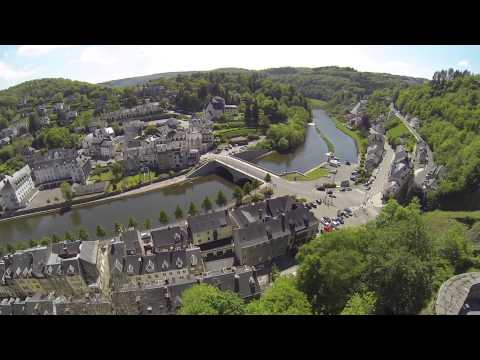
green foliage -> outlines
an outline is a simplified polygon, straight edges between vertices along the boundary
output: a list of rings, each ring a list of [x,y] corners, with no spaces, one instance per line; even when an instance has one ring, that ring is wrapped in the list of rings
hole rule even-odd
[[[371,292],[367,292],[363,294],[361,293],[355,293],[348,301],[345,307],[341,313],[341,315],[371,315],[375,314],[375,308],[377,300],[375,293]]]
[[[259,315],[308,315],[312,314],[312,309],[307,299],[306,295],[297,289],[294,277],[278,277],[270,288],[267,289],[260,299],[253,301],[246,306],[246,314]]]
[[[52,234],[51,237],[51,242],[53,243],[57,243],[61,241],[60,237],[55,234]]]
[[[123,225],[121,223],[117,222],[115,222],[114,225],[114,232],[117,236],[118,235],[123,231]]]
[[[227,203],[227,199],[225,195],[222,190],[219,190],[216,197],[215,201],[217,205],[221,207],[221,206],[225,206]]]
[[[174,213],[176,219],[178,220],[182,219],[184,215],[183,216],[183,211],[179,205],[177,205],[177,206]]]
[[[148,218],[147,217],[144,221],[144,227],[146,230],[151,228],[151,220]]]
[[[212,203],[209,197],[207,197],[209,196],[205,197],[201,205],[203,210],[206,212],[210,211],[212,208]]]
[[[41,136],[44,136],[42,141],[46,147],[50,149],[59,148],[71,148],[75,146],[75,142],[68,128],[62,127],[55,127],[44,130]]]
[[[71,185],[67,182],[63,182],[60,187],[60,189],[62,193],[63,198],[67,201],[71,201],[73,197],[73,193],[71,187]]]
[[[431,195],[430,200],[431,207],[451,210],[470,209],[478,209],[479,203],[477,193],[480,183],[480,109],[479,105],[480,93],[480,76],[467,74],[454,76],[455,72],[452,69],[451,76],[447,75],[437,78],[428,84],[408,88],[400,91],[396,104],[403,113],[418,117],[421,121],[420,133],[429,144],[434,152],[436,163],[445,165],[447,170],[446,178],[440,184],[437,191]]]
[[[241,203],[242,200],[244,195],[243,192],[242,188],[241,188],[238,186],[237,185],[234,189],[233,194],[233,199],[235,199],[237,205]]]
[[[182,315],[241,315],[245,313],[243,300],[234,293],[230,291],[221,291],[215,287],[205,284],[197,284],[186,290],[184,292],[182,296],[182,306],[179,312]]]
[[[159,219],[158,219],[161,224],[164,225],[168,224],[169,220],[169,218],[165,211],[163,210],[161,210],[159,214]]]
[[[435,269],[435,249],[433,241],[429,236],[419,210],[418,203],[414,202],[407,207],[402,207],[392,200],[384,208],[375,221],[363,227],[349,228],[326,234],[302,246],[297,256],[300,263],[298,274],[299,288],[305,292],[316,313],[339,314],[345,307],[349,299],[357,292],[371,291],[377,295],[377,314],[415,314],[420,311],[433,293],[432,285]]]
[[[89,235],[87,230],[82,228],[81,230],[80,228],[78,235],[79,239],[83,241],[87,241],[89,239]]]
[[[138,224],[137,220],[133,217],[129,217],[128,222],[128,227],[131,228],[136,228]]]
[[[106,236],[106,232],[104,228],[100,225],[97,225],[96,230],[96,235],[98,238],[102,238]]]
[[[196,203],[190,202],[188,213],[190,216],[194,216],[197,215],[198,211],[195,204]]]
[[[64,235],[64,239],[67,241],[73,241],[73,238],[72,234],[68,231],[66,231]]]

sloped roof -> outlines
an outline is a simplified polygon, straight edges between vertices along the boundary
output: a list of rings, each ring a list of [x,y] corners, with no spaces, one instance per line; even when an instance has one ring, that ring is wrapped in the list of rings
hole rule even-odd
[[[202,232],[210,230],[217,229],[230,223],[228,215],[225,211],[219,211],[215,212],[202,215],[193,216],[188,218],[188,223],[191,230],[194,233]]]

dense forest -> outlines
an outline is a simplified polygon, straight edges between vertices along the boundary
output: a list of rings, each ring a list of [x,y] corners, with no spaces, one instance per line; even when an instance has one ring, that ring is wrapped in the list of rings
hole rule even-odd
[[[429,204],[431,208],[452,209],[480,209],[480,203],[478,193],[480,182],[480,76],[451,69],[447,71],[437,72],[430,83],[401,90],[396,100],[396,104],[400,111],[420,118],[421,122],[420,133],[430,145],[435,155],[436,162],[445,165],[447,169],[447,176],[440,184],[438,190],[429,196]]]

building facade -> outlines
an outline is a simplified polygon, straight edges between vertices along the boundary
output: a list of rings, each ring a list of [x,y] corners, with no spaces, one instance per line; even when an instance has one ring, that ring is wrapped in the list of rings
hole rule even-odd
[[[0,176],[0,204],[4,210],[16,210],[25,207],[34,196],[36,195],[37,191],[31,175],[31,168],[26,164],[23,168],[16,172],[11,176],[7,175],[2,178]]]

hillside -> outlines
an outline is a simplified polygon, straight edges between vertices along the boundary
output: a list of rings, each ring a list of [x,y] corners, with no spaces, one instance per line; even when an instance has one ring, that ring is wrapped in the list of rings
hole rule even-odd
[[[128,78],[113,80],[101,83],[99,85],[107,86],[112,87],[119,87],[136,86],[145,84],[152,80],[165,79],[169,79],[177,77],[178,75],[187,76],[197,73],[201,73],[205,71],[187,71],[183,72],[172,72],[160,73],[149,75]],[[246,73],[250,71],[246,69],[234,68],[221,68],[210,71],[213,72],[217,72],[240,73]]]
[[[328,110],[335,112],[341,112],[351,107],[363,97],[370,95],[376,90],[386,88],[403,87],[411,85],[416,85],[424,83],[427,80],[418,78],[380,73],[362,72],[357,71],[351,68],[345,68],[333,66],[328,67],[310,68],[294,68],[290,67],[269,69],[263,70],[262,73],[273,79],[293,86],[306,97],[318,99],[328,102]]]
[[[421,121],[420,133],[429,144],[434,152],[436,163],[445,165],[447,169],[447,177],[440,184],[438,191],[430,195],[430,207],[452,210],[467,210],[480,209],[480,194],[478,190],[480,185],[480,76],[449,70],[448,74],[444,71],[435,74],[434,78],[431,82],[400,91],[395,103],[403,113],[418,117]]]

